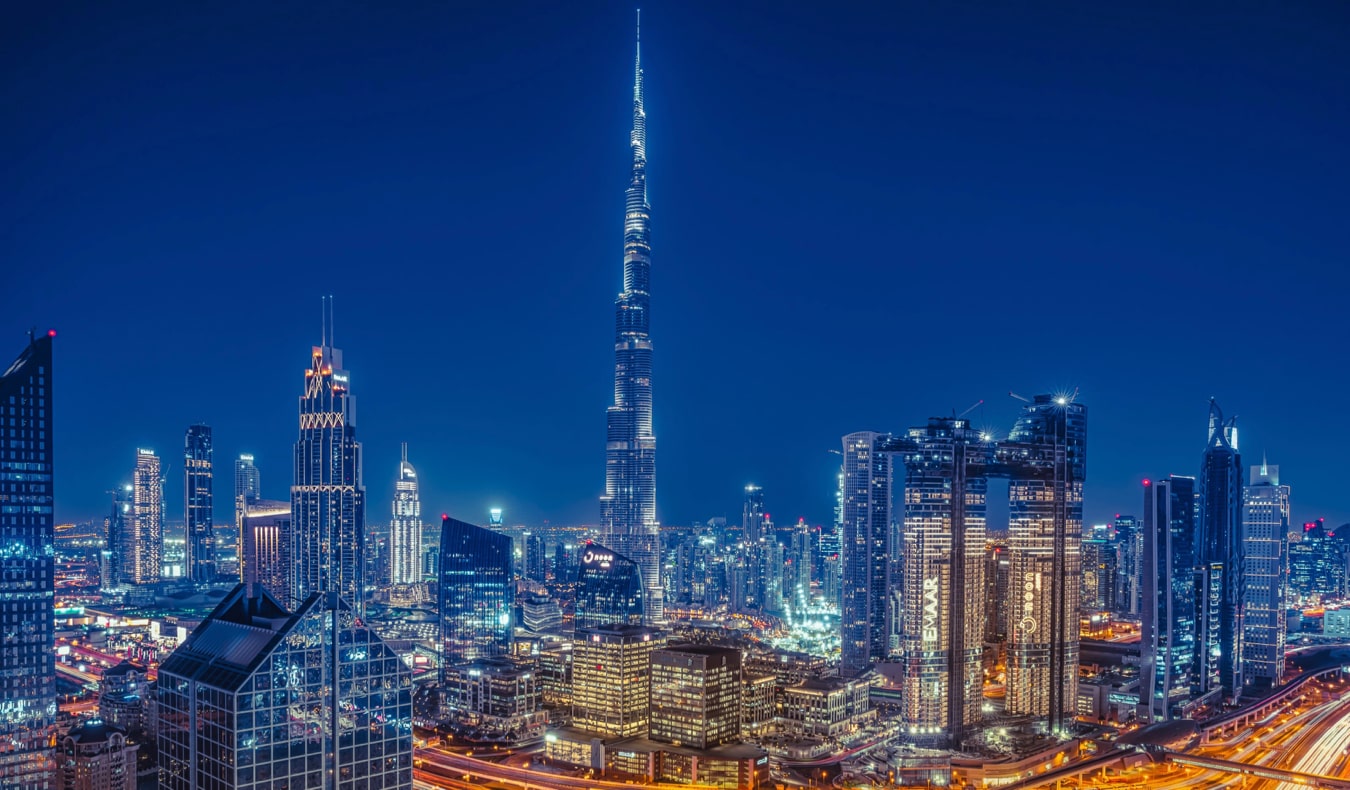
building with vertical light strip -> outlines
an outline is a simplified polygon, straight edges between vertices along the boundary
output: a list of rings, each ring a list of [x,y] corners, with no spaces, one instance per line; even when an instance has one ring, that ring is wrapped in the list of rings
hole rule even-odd
[[[1208,439],[1199,480],[1199,514],[1197,559],[1207,585],[1201,596],[1209,611],[1201,624],[1201,672],[1206,688],[1221,687],[1224,700],[1235,700],[1243,689],[1243,640],[1245,548],[1242,533],[1243,484],[1235,418],[1225,419],[1216,402],[1210,399]]]
[[[1082,523],[1082,488],[1086,472],[1086,407],[1065,396],[1037,395],[1022,411],[1006,441],[999,444],[1000,461],[1008,470],[1011,623],[1007,647],[1007,694],[1004,707],[1009,714],[1046,717],[1051,732],[1062,732],[1071,724],[1076,708],[1079,642],[1078,636]]]
[[[163,483],[160,460],[152,450],[138,449],[136,464],[133,474],[132,509],[132,537],[131,580],[133,584],[153,584],[160,581],[163,550],[164,511],[163,506]]]
[[[299,436],[295,445],[294,483],[291,490],[294,578],[291,584],[291,607],[297,607],[314,592],[337,592],[360,617],[364,609],[364,595],[362,554],[365,537],[365,491],[362,479],[362,447],[356,439],[355,406],[350,375],[342,366],[342,351],[332,346],[331,299],[324,299],[323,341],[312,348],[310,368],[305,371],[304,391],[299,400]]]
[[[1195,706],[1199,687],[1198,632],[1197,618],[1200,610],[1196,580],[1195,482],[1193,478],[1173,475],[1162,479],[1144,481],[1145,507],[1142,529],[1143,542],[1142,565],[1142,615],[1139,719],[1147,724],[1188,716]]]
[[[645,111],[639,37],[634,76],[633,123],[630,138],[632,163],[625,204],[623,272],[623,289],[615,301],[616,330],[615,334],[614,403],[607,411],[605,492],[601,498],[601,523],[605,543],[635,561],[642,572],[648,624],[664,622],[664,589],[662,585],[656,507],[656,439],[653,432],[652,342],[650,336],[650,286],[651,258],[650,207],[647,200]]]
[[[212,434],[210,426],[198,424],[188,427],[185,438],[184,485],[184,499],[186,551],[186,574],[196,585],[214,582],[216,574],[215,538],[213,520],[213,463]]]
[[[1287,570],[1288,564],[1288,536],[1290,524],[1290,486],[1281,484],[1278,465],[1269,465],[1263,460],[1262,465],[1250,467],[1249,485],[1243,491],[1243,537],[1245,552],[1244,681],[1251,687],[1268,688],[1281,682],[1285,671]]]
[[[241,578],[252,593],[255,585],[261,586],[270,595],[280,601],[291,599],[292,568],[291,555],[293,544],[291,525],[292,511],[290,502],[252,498],[245,506],[241,520]]]
[[[988,442],[963,419],[933,418],[924,427],[912,428],[895,456],[904,466],[903,513],[904,574],[901,655],[905,679],[902,693],[903,719],[913,736],[927,736],[926,740],[958,742],[967,728],[977,722],[983,697],[982,657],[986,610],[984,568],[987,479],[985,471]]]
[[[390,532],[391,583],[396,586],[418,585],[422,580],[421,563],[423,532],[417,474],[407,458],[407,443],[402,444],[402,455],[392,508]]]
[[[841,568],[841,674],[855,674],[868,668],[873,661],[885,658],[889,645],[888,610],[892,489],[892,464],[890,455],[877,450],[878,443],[890,436],[872,431],[862,431],[843,436],[842,491],[842,514],[840,534]]]
[[[20,790],[45,790],[53,785],[54,771],[51,748],[56,736],[57,705],[53,606],[55,589],[54,546],[53,333],[31,336],[28,345],[0,377],[0,418],[8,427],[0,436],[0,535],[4,542],[3,572],[0,576],[0,624],[4,627],[0,644],[0,676],[0,786]]]

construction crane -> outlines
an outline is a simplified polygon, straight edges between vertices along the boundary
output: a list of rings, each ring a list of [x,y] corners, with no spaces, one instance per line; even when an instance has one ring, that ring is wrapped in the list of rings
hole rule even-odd
[[[981,399],[955,417],[962,418],[971,412],[980,407],[985,403],[985,399]]]

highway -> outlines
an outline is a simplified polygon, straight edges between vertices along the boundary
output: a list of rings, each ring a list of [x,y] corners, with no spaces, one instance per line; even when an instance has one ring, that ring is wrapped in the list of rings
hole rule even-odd
[[[416,764],[421,773],[421,780],[440,787],[462,789],[474,786],[481,790],[481,782],[470,782],[471,779],[487,780],[493,783],[523,790],[631,790],[635,786],[631,783],[570,776],[505,765],[432,748],[422,748],[415,753]],[[678,784],[643,784],[644,787],[678,788],[682,790],[697,790],[711,787],[706,785]],[[432,773],[428,768],[440,769],[438,773]]]

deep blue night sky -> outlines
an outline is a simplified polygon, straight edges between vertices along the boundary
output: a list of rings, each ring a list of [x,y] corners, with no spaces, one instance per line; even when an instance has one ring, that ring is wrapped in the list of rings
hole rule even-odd
[[[653,318],[659,513],[666,524],[739,513],[742,484],[760,482],[776,519],[830,520],[840,434],[859,429],[898,430],[986,399],[974,422],[1007,431],[1019,405],[1005,394],[1079,388],[1089,411],[1088,521],[1139,508],[1141,477],[1198,471],[1210,395],[1239,417],[1244,461],[1280,463],[1298,518],[1349,522],[1346,322],[1350,156],[1350,11],[1342,4],[1018,4],[656,3],[643,7],[654,253]],[[402,440],[422,476],[424,511],[483,521],[488,505],[504,505],[511,523],[594,523],[603,481],[604,408],[611,402],[613,299],[620,287],[622,210],[631,104],[633,4],[34,4],[9,9],[0,44],[0,182],[0,353],[17,354],[29,326],[57,327],[58,518],[101,517],[108,488],[128,479],[136,446],[152,447],[169,460],[168,515],[181,519],[182,430],[196,420],[215,427],[219,519],[228,518],[233,455],[256,454],[267,496],[286,497],[303,369],[319,333],[320,294],[335,295],[338,337],[358,400],[371,523],[386,520]]]

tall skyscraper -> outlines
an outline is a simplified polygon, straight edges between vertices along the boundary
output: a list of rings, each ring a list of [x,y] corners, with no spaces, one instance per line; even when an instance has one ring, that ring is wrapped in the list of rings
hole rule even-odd
[[[134,524],[132,486],[126,485],[108,492],[113,496],[109,515],[104,519],[106,539],[104,554],[106,560],[104,564],[105,571],[102,580],[102,586],[109,589],[131,582],[131,569],[134,552]]]
[[[1213,598],[1218,604],[1209,621],[1213,626],[1203,623],[1201,659],[1203,676],[1217,678],[1225,700],[1234,700],[1241,692],[1243,685],[1243,640],[1245,548],[1242,533],[1242,477],[1235,418],[1225,420],[1216,402],[1210,399],[1208,442],[1203,457],[1199,486],[1200,522],[1198,528],[1200,542],[1198,560],[1211,586],[1205,591],[1205,599]]]
[[[364,609],[364,596],[362,550],[365,538],[365,491],[362,480],[362,447],[356,439],[355,401],[350,392],[350,374],[342,368],[342,350],[332,347],[331,298],[325,300],[322,343],[312,349],[311,365],[305,374],[305,390],[299,401],[299,437],[296,443],[294,483],[291,489],[294,577],[291,590],[293,606],[297,606],[315,592],[330,591],[339,593],[359,615]]]
[[[1188,715],[1199,690],[1198,632],[1199,603],[1197,596],[1194,478],[1174,476],[1144,483],[1144,503],[1142,571],[1143,585],[1139,719],[1147,724]]]
[[[255,457],[250,454],[242,454],[235,460],[235,474],[234,495],[237,501],[241,497],[247,500],[261,498],[260,470],[255,464]]]
[[[0,687],[0,786],[22,790],[46,790],[54,778],[51,746],[56,734],[57,711],[54,630],[54,557],[53,332],[30,337],[30,343],[0,377],[0,421],[8,427],[0,433],[0,499],[8,504],[0,511],[0,531],[5,547],[0,563],[0,624],[4,624],[0,644]]]
[[[399,656],[356,616],[349,605],[333,591],[312,593],[292,612],[265,592],[240,584],[216,608],[158,668],[156,700],[160,789],[171,790],[277,787],[343,790],[358,788],[412,789],[412,675]]]
[[[765,518],[764,505],[764,493],[762,487],[748,483],[745,487],[745,497],[743,511],[742,528],[745,540],[749,542],[754,542],[760,539]]]
[[[421,564],[423,525],[421,518],[419,487],[416,471],[407,459],[407,444],[403,443],[399,474],[395,489],[390,526],[391,582],[395,585],[413,585],[422,582]]]
[[[601,500],[601,521],[606,543],[639,563],[646,590],[646,615],[650,624],[664,622],[663,586],[661,582],[656,507],[655,439],[652,421],[652,342],[650,336],[650,211],[646,188],[646,133],[639,35],[633,98],[633,123],[630,139],[633,157],[625,207],[623,289],[616,301],[614,404],[607,410],[606,488]]]
[[[644,590],[639,566],[630,559],[601,544],[591,543],[581,546],[581,554],[577,572],[574,627],[579,629],[612,624],[639,625],[644,622]]]
[[[193,425],[188,428],[185,437],[184,493],[185,504],[186,573],[194,583],[201,584],[214,582],[216,574],[215,540],[213,520],[213,457],[211,428],[206,425]]]
[[[1248,685],[1266,689],[1281,682],[1285,669],[1288,538],[1290,522],[1290,487],[1280,483],[1278,466],[1267,464],[1263,458],[1262,464],[1250,468],[1249,484],[1244,491],[1243,518],[1243,539],[1245,547],[1244,591],[1245,595],[1244,678]]]
[[[512,615],[515,589],[512,540],[508,535],[444,516],[442,517],[439,586],[439,609],[443,665],[510,654],[512,640]]]
[[[1016,598],[1007,648],[1007,693],[1004,704],[1008,713],[1047,717],[1051,732],[1063,732],[1073,720],[1076,706],[1079,644],[1080,543],[1082,532],[1082,488],[1086,475],[1087,407],[1066,396],[1037,395],[1022,411],[1006,441],[998,444],[1009,479],[1009,553],[1011,565],[1011,586]]]
[[[888,612],[890,537],[892,497],[892,462],[889,453],[878,452],[877,444],[890,436],[870,431],[862,431],[843,436],[843,497],[840,541],[841,551],[841,674],[854,674],[868,667],[872,661],[884,658],[888,648]]]
[[[1118,613],[1127,616],[1136,616],[1140,614],[1142,603],[1142,586],[1141,563],[1143,536],[1139,521],[1135,516],[1117,514],[1113,522],[1114,540],[1116,545],[1117,559],[1116,591],[1115,595]]]
[[[959,741],[966,728],[977,721],[983,701],[982,651],[986,616],[984,577],[988,439],[961,418],[931,418],[925,426],[911,429],[905,438],[891,444],[904,466],[904,551],[903,624],[900,641],[905,680],[902,695],[903,720],[928,739]]]
[[[133,584],[150,584],[160,582],[163,545],[164,512],[163,505],[163,482],[160,460],[152,450],[138,449],[136,466],[133,473],[133,478],[132,579]]]

